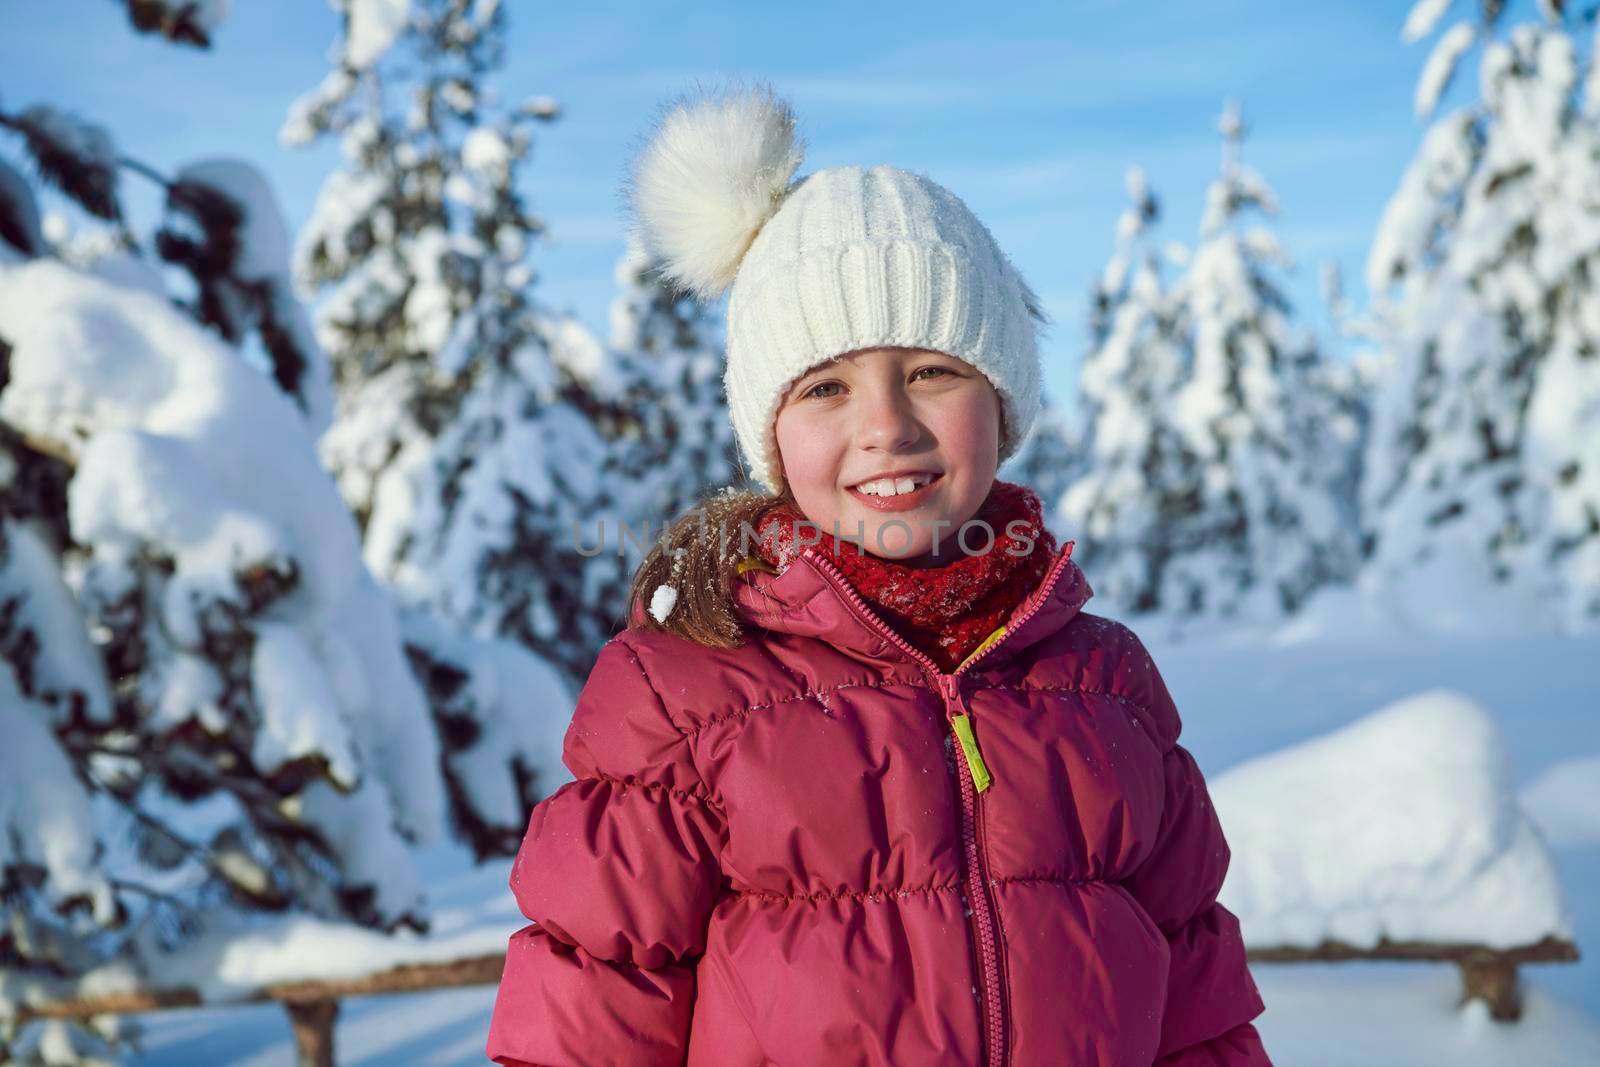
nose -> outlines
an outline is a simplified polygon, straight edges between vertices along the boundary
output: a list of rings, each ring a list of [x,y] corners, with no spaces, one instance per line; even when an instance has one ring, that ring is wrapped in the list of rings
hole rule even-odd
[[[868,451],[896,452],[906,449],[918,440],[923,431],[911,401],[905,390],[889,386],[862,389],[862,401],[858,406],[858,417],[855,436],[857,446]]]

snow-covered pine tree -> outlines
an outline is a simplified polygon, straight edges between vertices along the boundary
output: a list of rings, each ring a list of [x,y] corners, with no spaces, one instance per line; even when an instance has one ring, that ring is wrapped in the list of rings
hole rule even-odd
[[[611,428],[607,435],[613,442],[607,465],[607,482],[627,498],[617,500],[617,512],[630,526],[655,532],[712,490],[735,482],[739,457],[723,390],[723,340],[718,318],[701,302],[663,281],[655,261],[636,239],[630,241],[613,274],[618,290],[611,303],[609,347],[616,367],[617,395],[611,398],[616,410],[627,413],[627,421]]]
[[[167,182],[167,218],[154,239],[159,257],[184,269],[194,284],[194,297],[182,301],[196,319],[216,330],[225,340],[244,349],[247,360],[261,364],[283,391],[299,403],[314,439],[326,429],[332,418],[332,381],[328,357],[313,335],[308,315],[294,292],[290,273],[288,225],[266,178],[253,165],[238,159],[216,158],[191,162]]]
[[[1350,358],[1325,360],[1319,365],[1326,380],[1324,388],[1336,401],[1342,426],[1350,428],[1346,433],[1351,439],[1340,473],[1335,482],[1336,496],[1346,510],[1348,526],[1361,534],[1360,499],[1372,420],[1372,399],[1376,392],[1380,359],[1372,348],[1374,324],[1370,315],[1354,313],[1345,291],[1342,271],[1337,261],[1323,262],[1320,274],[1323,305],[1337,335],[1345,339]]]
[[[1383,322],[1385,359],[1366,463],[1362,520],[1373,546],[1368,580],[1429,625],[1459,625],[1510,612],[1517,624],[1585,628],[1600,620],[1600,202],[1600,70],[1591,47],[1583,62],[1571,28],[1587,19],[1552,1],[1541,5],[1543,19],[1502,30],[1503,4],[1477,5],[1439,37],[1419,79],[1415,104],[1419,118],[1431,118],[1467,53],[1481,44],[1478,98],[1433,120],[1385,212],[1367,261],[1367,282]],[[1447,0],[1417,3],[1402,33],[1408,42],[1431,35],[1452,6]]]
[[[426,923],[425,899],[409,849],[437,839],[447,810],[479,855],[514,848],[532,798],[560,783],[559,736],[572,699],[556,673],[516,644],[471,641],[424,617],[404,620],[362,565],[356,525],[316,456],[317,380],[304,359],[290,376],[269,331],[293,329],[303,310],[286,302],[287,246],[276,202],[254,171],[227,160],[186,167],[177,182],[227,209],[169,221],[156,245],[191,269],[197,298],[170,297],[127,225],[116,194],[119,166],[158,174],[121,158],[106,132],[49,107],[4,116],[51,185],[114,229],[56,246],[26,177],[0,163],[0,737],[0,998],[64,995],[85,972],[110,971],[160,985],[166,961],[194,938],[221,939],[253,912],[297,912],[385,927]],[[54,1023],[0,1032],[0,1061],[19,1064],[105,1063],[118,1029],[96,1019],[91,1029]],[[259,333],[257,357],[243,343]]]
[[[438,840],[446,811],[437,734],[427,703],[407,667],[391,604],[361,567],[355,525],[319,463],[299,409],[269,379],[161,296],[117,285],[44,257],[0,269],[0,332],[10,348],[0,418],[30,447],[68,463],[69,544],[7,538],[24,568],[10,571],[6,598],[19,606],[4,659],[13,679],[7,719],[38,718],[43,707],[60,759],[94,796],[95,868],[115,894],[73,927],[72,967],[62,971],[27,944],[0,955],[8,991],[51,987],[90,967],[120,964],[159,976],[162,958],[192,934],[222,935],[233,913],[292,910],[383,927],[426,925],[425,901],[409,849]],[[45,783],[31,779],[1,837],[35,817]],[[7,896],[8,919],[35,917],[53,890],[46,862],[39,903]],[[65,584],[74,596],[41,599],[38,590]],[[117,928],[111,937],[95,937],[87,920]]]
[[[1278,212],[1275,194],[1259,174],[1239,159],[1245,132],[1237,103],[1228,102],[1218,123],[1223,141],[1221,174],[1210,183],[1199,240],[1172,292],[1188,349],[1185,381],[1172,400],[1171,419],[1186,454],[1198,467],[1191,481],[1192,506],[1165,519],[1173,553],[1160,577],[1159,604],[1169,612],[1269,619],[1298,609],[1316,588],[1353,579],[1359,554],[1352,509],[1339,495],[1359,427],[1342,414],[1344,405],[1312,335],[1292,324],[1293,309],[1273,269],[1292,269],[1294,263],[1270,229],[1244,221],[1251,208],[1272,216]]]
[[[1062,494],[1056,507],[1067,537],[1077,541],[1073,557],[1092,575],[1097,592],[1121,611],[1143,612],[1158,608],[1162,575],[1173,552],[1167,533],[1194,494],[1184,483],[1187,467],[1170,420],[1171,399],[1183,372],[1182,339],[1164,287],[1162,258],[1149,233],[1159,218],[1159,203],[1140,168],[1133,167],[1125,175],[1130,204],[1118,219],[1115,251],[1093,287],[1089,317],[1091,347],[1083,359],[1079,376],[1081,431],[1074,445],[1083,469]]]
[[[0,1062],[25,1067],[65,1064],[112,1067],[120,1042],[139,1033],[138,1025],[108,1015],[80,1022],[57,1020],[19,1029],[8,1006],[46,980],[61,980],[84,972],[106,959],[106,947],[150,902],[138,898],[140,886],[102,865],[106,803],[95,791],[89,764],[105,760],[91,750],[84,759],[62,743],[63,735],[108,730],[114,723],[110,685],[76,600],[63,578],[60,548],[71,540],[66,501],[73,468],[37,439],[0,417],[0,738],[0,983]],[[21,134],[40,174],[94,216],[113,222],[93,243],[100,270],[115,274],[131,235],[123,223],[112,142],[103,130],[42,105],[11,115],[0,111],[0,126]],[[51,254],[70,259],[69,250],[47,239],[38,201],[26,176],[0,159],[0,300],[10,269]],[[0,395],[12,380],[13,346],[0,330]],[[169,909],[165,919],[177,933],[184,925]],[[154,270],[135,275],[148,284],[155,281]]]
[[[0,1062],[26,1067],[46,1063],[107,1064],[118,1040],[137,1030],[103,1017],[78,1026],[58,1022],[19,1033],[4,1006],[39,975],[79,974],[101,961],[93,946],[130,917],[117,885],[101,865],[95,799],[81,763],[60,742],[57,731],[72,730],[75,721],[103,729],[110,721],[112,705],[105,677],[71,593],[62,580],[49,522],[25,512],[32,488],[24,475],[53,465],[46,456],[23,466],[30,453],[2,422],[3,449],[0,453],[0,737],[0,897]],[[6,248],[0,243],[0,265],[6,261]],[[5,352],[0,350],[0,371],[5,370]]]
[[[1041,396],[1041,404],[1032,429],[1015,454],[1008,460],[999,473],[1002,478],[1031,487],[1048,506],[1059,500],[1068,487],[1084,473],[1083,458],[1073,449],[1073,441],[1079,432],[1052,397],[1046,394]]]
[[[526,206],[516,184],[532,142],[531,127],[558,114],[547,97],[502,109],[484,82],[504,61],[506,11],[493,0],[340,1],[345,23],[337,66],[320,87],[295,104],[281,134],[288,144],[304,144],[324,135],[338,136],[348,164],[328,178],[299,242],[297,268],[304,286],[326,291],[316,328],[334,363],[339,411],[320,448],[362,525],[367,563],[413,604],[426,604],[479,637],[517,639],[581,682],[600,646],[622,622],[627,575],[616,550],[586,556],[579,531],[609,504],[600,476],[608,446],[601,427],[621,417],[604,398],[609,364],[599,344],[576,323],[540,313],[533,300],[529,245],[546,227]],[[399,87],[409,98],[405,114],[392,112],[386,93]]]
[[[317,679],[315,671],[382,672],[404,662],[398,640],[386,651],[376,631],[353,646],[322,632],[338,613],[384,600],[354,556],[341,558],[340,526],[348,519],[307,461],[323,396],[249,362],[183,314],[186,309],[207,324],[239,327],[248,310],[245,298],[175,300],[12,247],[0,288],[0,332],[7,354],[0,417],[24,455],[7,473],[42,469],[33,452],[64,462],[71,472],[64,500],[7,493],[10,510],[45,522],[66,518],[65,538],[55,544],[115,688],[111,718],[82,720],[81,757],[102,759],[100,787],[138,812],[144,790],[166,791],[154,808],[226,793],[236,805],[239,873],[250,856],[275,876],[238,895],[277,908],[296,902],[385,925],[420,915],[415,892],[383,890],[367,861],[410,838],[432,840],[444,817],[437,742],[428,719],[405,720],[426,704],[391,691],[379,720],[394,715],[391,758],[407,768],[387,802],[361,764],[375,749],[346,718],[376,692],[369,677],[365,697]],[[287,242],[280,212],[263,179],[246,164],[223,161],[195,167],[170,189],[199,190],[226,210],[230,225],[207,224],[212,253],[188,259],[200,287],[223,291],[242,274],[274,284],[288,275]],[[41,104],[9,117],[43,175],[92,215],[116,221],[133,248],[116,195],[118,155],[105,131]],[[344,856],[345,818],[358,809],[370,838]],[[294,796],[307,810],[287,820],[279,803]],[[174,236],[165,230],[156,243],[166,252]],[[277,490],[303,481],[287,499]]]
[[[140,161],[120,157],[106,130],[47,104],[36,104],[11,114],[0,110],[0,126],[19,133],[43,180],[60,189],[79,209],[113,225],[55,249],[56,254],[98,275],[160,293],[165,284],[125,221],[120,192],[120,171],[128,169],[165,188],[166,219],[151,242],[158,257],[184,270],[195,288],[192,297],[177,297],[198,319],[244,350],[246,358],[263,366],[301,406],[315,435],[328,424],[332,408],[327,358],[313,337],[303,308],[293,294],[288,273],[288,229],[277,201],[259,170],[243,160],[217,158],[194,161],[169,178]],[[46,252],[36,206],[21,175],[6,167],[0,183],[0,235],[22,254],[39,255]]]

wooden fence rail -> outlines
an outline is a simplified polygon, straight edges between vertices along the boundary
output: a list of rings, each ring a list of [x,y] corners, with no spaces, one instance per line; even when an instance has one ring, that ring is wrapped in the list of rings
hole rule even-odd
[[[348,979],[279,983],[227,1001],[206,1002],[196,991],[185,989],[120,993],[81,1000],[24,1004],[18,1011],[19,1023],[45,1019],[82,1018],[99,1014],[131,1015],[171,1009],[277,1001],[284,1005],[293,1031],[299,1067],[335,1067],[334,1033],[342,998],[497,984],[503,972],[503,952],[443,963],[405,965],[371,975]],[[1484,999],[1494,1018],[1512,1022],[1521,1016],[1521,999],[1516,968],[1525,963],[1574,962],[1580,957],[1576,944],[1548,937],[1536,944],[1497,950],[1480,945],[1382,941],[1370,949],[1329,940],[1313,948],[1261,947],[1248,950],[1251,962],[1272,963],[1367,960],[1454,962],[1460,967],[1463,983],[1462,1002],[1475,998]]]
[[[1331,940],[1312,948],[1288,947],[1256,947],[1246,953],[1252,962],[1279,963],[1341,961],[1432,961],[1457,963],[1462,975],[1462,1003],[1474,998],[1485,1000],[1493,1017],[1506,1022],[1520,1019],[1522,1004],[1517,969],[1523,963],[1577,962],[1580,953],[1574,943],[1549,936],[1534,944],[1502,949],[1467,943],[1395,942],[1385,938],[1369,949]]]
[[[129,992],[71,1001],[23,1004],[17,1016],[21,1023],[42,1019],[82,1018],[99,1014],[131,1015],[171,1009],[278,1001],[285,1006],[294,1035],[299,1067],[335,1067],[334,1032],[340,1000],[348,997],[415,992],[448,988],[499,984],[504,964],[504,952],[448,962],[404,965],[373,974],[349,979],[302,981],[270,985],[252,993],[223,1001],[206,1002],[195,990],[185,989]]]

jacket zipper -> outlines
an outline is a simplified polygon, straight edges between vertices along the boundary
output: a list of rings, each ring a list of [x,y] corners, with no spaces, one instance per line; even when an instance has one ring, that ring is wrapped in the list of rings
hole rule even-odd
[[[993,633],[951,673],[942,672],[936,662],[912,645],[876,615],[835,564],[809,547],[800,554],[818,566],[849,599],[866,622],[917,662],[935,679],[946,706],[946,715],[963,750],[968,774],[959,776],[962,808],[961,829],[967,868],[967,895],[972,904],[984,981],[980,1010],[986,1021],[986,1066],[1003,1067],[1006,1060],[1005,1021],[1008,1013],[1003,998],[998,945],[994,930],[994,905],[978,836],[977,797],[992,781],[971,730],[970,720],[960,693],[960,675],[1028,620],[1042,605],[1071,555],[1072,542],[1068,542],[1040,585],[1029,608],[1011,624],[1003,627],[997,638]]]

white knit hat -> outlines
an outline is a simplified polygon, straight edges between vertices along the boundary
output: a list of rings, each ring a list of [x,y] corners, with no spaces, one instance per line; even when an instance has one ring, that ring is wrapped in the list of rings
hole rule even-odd
[[[714,300],[730,287],[725,384],[730,413],[751,477],[775,494],[782,489],[773,428],[778,404],[796,377],[838,355],[865,348],[900,346],[935,350],[965,361],[984,374],[1002,398],[1005,432],[999,459],[1013,455],[1033,423],[1040,400],[1039,325],[1048,321],[1038,299],[984,226],[957,196],[925,177],[886,165],[833,167],[792,180],[804,156],[792,109],[766,86],[669,104],[633,165],[626,186],[634,236],[659,259],[663,277],[705,301]]]

